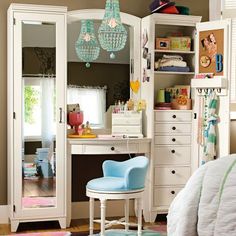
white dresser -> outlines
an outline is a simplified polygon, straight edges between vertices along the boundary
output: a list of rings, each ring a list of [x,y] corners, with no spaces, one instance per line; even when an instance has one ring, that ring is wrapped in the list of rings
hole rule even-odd
[[[154,111],[154,180],[153,203],[154,207],[157,207],[158,213],[167,213],[170,204],[176,195],[184,186],[191,174],[191,132],[192,126],[191,122],[192,118],[192,111],[176,110],[170,110],[166,111]]]

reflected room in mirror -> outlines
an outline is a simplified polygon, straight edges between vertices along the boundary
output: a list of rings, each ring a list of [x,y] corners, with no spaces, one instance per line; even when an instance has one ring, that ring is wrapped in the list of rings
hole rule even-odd
[[[94,61],[90,62],[90,67],[86,67],[86,63],[79,58],[76,52],[76,43],[81,31],[81,20],[78,20],[68,23],[68,32],[67,36],[68,42],[68,77],[67,104],[79,104],[80,108],[83,112],[84,116],[84,124],[88,121],[93,129],[104,129],[109,130],[111,126],[111,112],[109,107],[119,101],[125,101],[129,100],[130,96],[130,47],[129,26],[124,25],[128,33],[128,37],[124,49],[115,53],[115,58],[110,60],[110,53],[101,48],[98,38],[98,29],[101,23],[101,20],[93,20],[94,30],[94,34],[98,42],[100,49],[98,58]]]
[[[56,161],[57,157],[56,152],[56,126],[55,95],[56,88],[55,61],[55,47],[56,43],[55,36],[56,29],[55,24],[38,22],[22,22],[22,69],[23,73],[22,78],[23,93],[22,100],[23,119],[22,130],[22,186],[22,208],[39,208],[52,207],[56,206]]]

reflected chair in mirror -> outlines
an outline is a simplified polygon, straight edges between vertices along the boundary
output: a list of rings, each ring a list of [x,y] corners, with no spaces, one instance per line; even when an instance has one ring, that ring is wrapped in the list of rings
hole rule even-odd
[[[125,161],[121,162],[109,160],[104,161],[102,166],[103,172],[103,177],[90,180],[87,184],[86,189],[86,195],[90,198],[89,203],[89,210],[90,216],[89,223],[90,235],[93,235],[93,226],[94,221],[94,199],[100,199],[101,215],[101,220],[98,222],[101,223],[101,231],[100,236],[105,236],[105,229],[111,226],[114,222],[125,226],[125,231],[128,231],[130,225],[135,225],[129,223],[129,200],[134,198],[137,202],[137,208],[138,224],[137,222],[138,230],[137,235],[141,236],[142,224],[142,200],[145,184],[145,179],[148,167],[149,161],[147,157],[143,156],[138,156]],[[110,221],[105,220],[106,202],[108,200],[125,200],[125,215],[124,220]]]

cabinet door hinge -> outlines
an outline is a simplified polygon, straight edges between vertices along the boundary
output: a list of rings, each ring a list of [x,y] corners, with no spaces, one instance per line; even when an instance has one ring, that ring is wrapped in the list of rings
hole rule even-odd
[[[197,119],[197,113],[194,113],[194,119]]]
[[[13,205],[13,212],[16,212],[16,207],[17,206]]]
[[[13,112],[13,119],[16,119],[16,114],[17,113]]]
[[[130,64],[130,70],[131,74],[134,74],[134,59],[131,59]]]
[[[17,19],[13,18],[13,25],[16,25],[16,20]]]

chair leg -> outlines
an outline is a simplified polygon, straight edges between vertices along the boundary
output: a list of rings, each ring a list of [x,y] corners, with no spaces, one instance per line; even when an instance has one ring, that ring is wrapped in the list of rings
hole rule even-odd
[[[129,220],[129,199],[126,199],[125,202],[125,231],[128,231],[129,229],[129,224],[128,226]]]
[[[141,236],[142,232],[142,209],[141,200],[143,199],[139,198],[137,200],[137,206],[138,210],[137,208],[138,212],[138,234],[136,235]]]
[[[101,205],[101,231],[100,236],[105,236],[105,221],[106,205],[106,200],[104,199],[100,199]]]
[[[92,236],[93,234],[94,224],[93,226],[94,222],[94,198],[90,198],[89,201],[89,216],[90,214],[89,221],[89,235]]]

